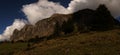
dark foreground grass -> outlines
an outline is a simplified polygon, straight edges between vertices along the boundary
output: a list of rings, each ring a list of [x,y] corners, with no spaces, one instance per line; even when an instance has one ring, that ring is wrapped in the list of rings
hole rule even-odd
[[[17,52],[20,51],[21,51],[27,48],[27,43],[1,43],[0,46],[0,55],[12,55]]]
[[[71,36],[66,36],[58,38],[52,39],[45,41],[40,42],[33,45],[30,45],[32,46],[28,49],[27,49],[28,47],[26,43],[16,43],[12,44],[8,43],[2,44],[0,46],[0,55],[6,55],[4,54],[9,55],[7,54],[16,55],[120,55],[120,31],[119,29],[115,29],[113,30],[105,31],[97,32],[93,31],[95,32],[83,33],[79,34],[81,33],[70,35]]]

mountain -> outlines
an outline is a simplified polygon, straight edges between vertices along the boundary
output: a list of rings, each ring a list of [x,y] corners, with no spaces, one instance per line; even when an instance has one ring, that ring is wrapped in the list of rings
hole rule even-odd
[[[23,27],[20,31],[16,29],[13,33],[13,34],[10,39],[10,40],[14,42],[19,41],[36,41],[36,39],[41,40],[39,39],[44,39],[48,38],[47,39],[58,36],[63,36],[69,34],[76,33],[80,33],[92,31],[102,31],[112,29],[116,26],[119,25],[119,21],[118,21],[112,17],[112,16],[109,11],[106,7],[106,6],[102,4],[102,5],[99,6],[96,10],[88,9],[79,10],[79,11],[72,14],[55,14],[50,17],[39,21],[34,25],[29,25],[27,24],[24,28]]]

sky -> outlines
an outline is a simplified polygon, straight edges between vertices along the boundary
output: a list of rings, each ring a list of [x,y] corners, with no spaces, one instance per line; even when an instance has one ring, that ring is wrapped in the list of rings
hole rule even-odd
[[[26,17],[22,11],[21,8],[22,10],[23,5],[34,3],[38,1],[39,0],[0,0],[0,34],[2,34],[4,30],[5,30],[7,26],[11,25],[14,21],[14,19],[19,19],[17,18],[22,19],[26,19]],[[65,7],[67,7],[69,2],[71,1],[69,0],[50,0],[48,1],[58,2]]]
[[[25,18],[25,16],[21,10],[23,5],[35,2],[37,2],[37,0],[0,0],[0,34],[3,33],[4,29],[5,31],[6,26],[8,26],[12,24],[14,20],[14,19],[19,18]]]

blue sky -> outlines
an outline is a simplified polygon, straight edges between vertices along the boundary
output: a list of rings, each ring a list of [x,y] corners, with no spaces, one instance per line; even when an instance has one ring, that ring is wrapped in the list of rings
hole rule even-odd
[[[19,18],[20,19],[21,18],[26,19],[25,15],[24,14],[21,10],[23,5],[33,3],[39,1],[37,0],[0,0],[0,34],[2,34],[6,27],[12,24],[14,20],[15,19]],[[50,0],[48,1],[58,2],[65,7],[67,7],[69,2],[71,1],[69,0]]]

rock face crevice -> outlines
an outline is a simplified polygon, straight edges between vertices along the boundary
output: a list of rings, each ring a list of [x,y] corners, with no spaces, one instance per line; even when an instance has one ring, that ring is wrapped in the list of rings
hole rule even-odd
[[[50,17],[39,21],[34,25],[26,25],[23,29],[19,31],[16,29],[10,39],[12,40],[10,41],[15,41],[15,42],[20,40],[27,41],[33,38],[43,38],[48,37],[53,35],[55,36],[64,35],[75,32],[83,32],[97,30],[106,30],[115,26],[119,24],[119,22],[113,18],[109,11],[106,7],[105,5],[100,5],[96,10],[86,9],[81,10],[72,14],[55,14]]]

